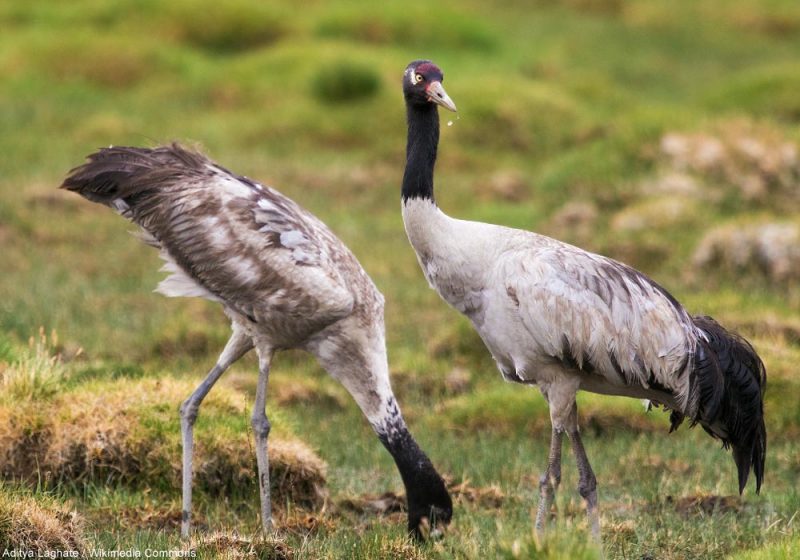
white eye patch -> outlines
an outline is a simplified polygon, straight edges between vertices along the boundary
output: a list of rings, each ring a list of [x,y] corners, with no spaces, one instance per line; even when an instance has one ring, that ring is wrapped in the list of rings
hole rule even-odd
[[[411,74],[410,77],[411,83],[415,85],[421,81],[422,80],[422,76],[414,72],[414,70],[411,70]]]

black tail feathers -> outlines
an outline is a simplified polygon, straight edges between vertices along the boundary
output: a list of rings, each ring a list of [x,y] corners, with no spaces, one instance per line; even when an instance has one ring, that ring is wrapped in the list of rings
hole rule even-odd
[[[738,471],[739,493],[743,492],[752,468],[756,478],[756,493],[760,492],[763,479],[766,450],[766,432],[764,419],[763,398],[766,382],[766,372],[762,361],[753,348],[745,339],[725,329],[710,317],[698,316],[693,318],[694,323],[704,334],[706,338],[698,341],[693,374],[698,400],[698,408],[694,420],[701,423],[705,430],[714,437],[721,439],[726,448],[730,446]]]
[[[208,162],[202,155],[174,143],[160,148],[115,147],[103,148],[88,156],[86,163],[71,170],[61,187],[77,193],[91,201],[111,206],[116,199],[128,200],[153,189],[173,183],[190,174],[202,171]]]

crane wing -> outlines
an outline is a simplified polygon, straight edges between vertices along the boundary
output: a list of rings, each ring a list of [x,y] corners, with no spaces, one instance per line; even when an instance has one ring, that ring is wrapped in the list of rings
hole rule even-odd
[[[680,398],[689,392],[688,375],[682,375],[690,370],[694,339],[690,334],[694,328],[689,316],[673,297],[651,279],[622,263],[564,244],[553,242],[542,247],[518,249],[508,254],[504,260],[506,291],[524,327],[544,355],[557,359],[570,366],[602,375],[612,383],[668,389]]]
[[[101,150],[91,156],[86,164],[72,171],[63,186],[97,202],[109,205],[143,228],[147,242],[160,248],[166,271],[172,273],[156,289],[167,296],[199,296],[218,301],[257,322],[263,317],[280,328],[280,315],[291,316],[298,329],[330,323],[348,314],[353,308],[352,275],[366,276],[352,254],[320,220],[275,190],[230,172],[197,153],[174,144],[154,149],[115,147]]]

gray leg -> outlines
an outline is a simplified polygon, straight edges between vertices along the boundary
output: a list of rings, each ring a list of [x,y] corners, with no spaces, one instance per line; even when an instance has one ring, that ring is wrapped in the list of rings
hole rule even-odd
[[[232,334],[217,362],[205,379],[181,406],[180,410],[183,452],[182,463],[182,514],[181,537],[188,538],[191,520],[192,488],[193,426],[196,420],[201,403],[213,386],[230,365],[240,358],[253,347],[252,340],[234,325]]]
[[[561,479],[561,457],[562,449],[563,429],[553,427],[552,432],[550,449],[547,468],[541,477],[539,486],[540,492],[540,500],[538,505],[535,526],[536,531],[541,535],[544,531],[545,525],[557,490]]]
[[[600,542],[600,529],[597,494],[596,490],[597,486],[596,478],[590,464],[583,445],[577,423],[577,407],[575,404],[574,411],[570,416],[572,420],[567,431],[568,436],[571,442],[579,474],[579,482],[578,489],[580,494],[584,499],[586,504],[592,540],[598,543]]]
[[[271,426],[266,414],[266,395],[272,351],[259,351],[259,375],[255,400],[251,422],[254,433],[260,495],[262,527],[265,533],[271,531],[272,525],[268,453],[267,448],[267,441]]]

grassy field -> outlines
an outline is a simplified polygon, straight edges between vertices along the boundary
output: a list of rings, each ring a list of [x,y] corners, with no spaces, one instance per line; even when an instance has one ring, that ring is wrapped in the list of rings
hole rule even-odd
[[[266,541],[257,539],[258,506],[248,409],[253,401],[256,365],[251,356],[235,366],[201,410],[195,512],[199,529],[191,544],[201,557],[324,558],[600,558],[600,551],[589,545],[573,460],[567,452],[555,528],[543,543],[532,535],[538,477],[545,464],[550,427],[545,405],[537,390],[504,383],[469,324],[428,289],[404,233],[399,210],[399,187],[404,162],[405,124],[399,77],[410,59],[432,58],[444,69],[448,92],[461,110],[453,125],[442,128],[436,199],[450,215],[536,230],[625,261],[651,275],[694,312],[711,315],[750,338],[766,362],[768,451],[765,486],[757,497],[751,487],[738,498],[732,457],[698,429],[668,434],[668,416],[631,400],[582,394],[579,401],[587,449],[598,476],[605,558],[798,558],[800,363],[800,5],[794,0],[542,0],[356,3],[157,0],[0,2],[0,469],[0,549],[187,550],[179,538],[179,405],[212,364],[230,332],[219,307],[200,300],[167,300],[150,293],[161,277],[157,255],[128,234],[131,227],[113,213],[55,189],[69,169],[98,147],[111,144],[152,145],[177,139],[198,145],[226,167],[273,185],[319,216],[350,246],[387,298],[387,338],[394,386],[413,432],[451,483],[458,508],[446,539],[419,546],[405,537],[400,476],[346,392],[303,353],[285,353],[275,363],[269,392],[279,533]]]

